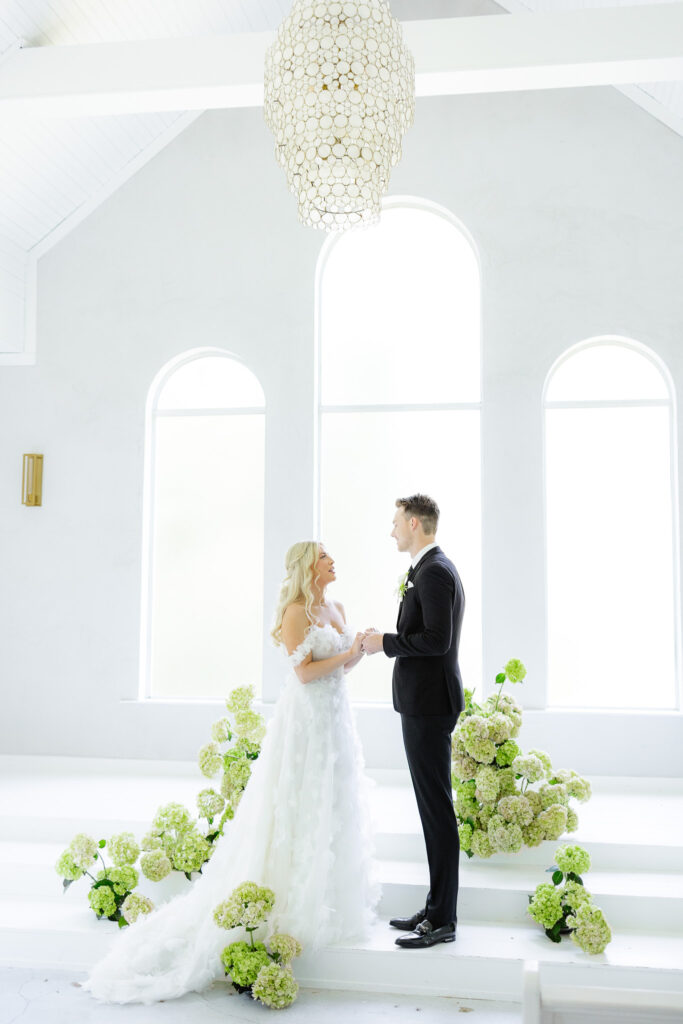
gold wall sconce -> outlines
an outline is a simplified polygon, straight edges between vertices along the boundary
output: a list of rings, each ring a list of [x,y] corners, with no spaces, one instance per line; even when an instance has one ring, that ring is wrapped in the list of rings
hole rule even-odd
[[[22,503],[28,506],[42,506],[42,498],[43,454],[23,454],[22,484]]]

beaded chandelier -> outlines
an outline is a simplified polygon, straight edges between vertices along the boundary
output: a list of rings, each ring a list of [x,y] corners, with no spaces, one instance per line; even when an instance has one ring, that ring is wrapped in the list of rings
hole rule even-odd
[[[285,171],[290,189],[297,197],[301,223],[331,232],[378,221],[381,197],[388,189],[390,170],[400,159],[403,132],[412,124],[414,113],[414,59],[404,44],[400,24],[392,17],[387,0],[319,0],[294,0],[291,12],[278,29],[277,37],[266,53],[264,107],[266,122],[275,135],[275,155]]]

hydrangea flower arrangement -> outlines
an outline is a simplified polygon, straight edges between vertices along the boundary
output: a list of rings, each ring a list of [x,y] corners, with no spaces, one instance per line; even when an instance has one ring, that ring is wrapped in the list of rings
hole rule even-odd
[[[132,833],[124,832],[113,836],[109,841],[109,852],[114,865],[108,868],[100,852],[108,843],[103,839],[98,841],[84,833],[77,834],[67,849],[60,856],[54,868],[63,877],[63,893],[75,881],[86,874],[93,881],[87,896],[89,905],[99,919],[106,918],[116,922],[122,927],[132,922],[142,913],[149,913],[155,906],[147,897],[135,897],[132,892],[138,884],[139,874],[134,865],[141,851]],[[102,863],[102,868],[95,877],[91,872],[98,857]]]
[[[556,864],[547,869],[552,875],[552,883],[542,883],[538,885],[533,896],[529,896],[528,914],[543,927],[547,936],[554,942],[560,942],[563,934],[569,933],[573,942],[586,952],[593,954],[602,953],[611,940],[611,931],[601,909],[594,904],[590,893],[585,887],[581,875],[590,868],[590,855],[579,845],[563,845],[556,850]]]
[[[469,855],[487,858],[496,852],[515,853],[525,846],[538,846],[544,839],[555,840],[579,827],[577,814],[569,804],[571,797],[582,803],[591,797],[590,783],[572,770],[554,770],[547,752],[534,749],[524,754],[516,740],[522,724],[522,708],[512,696],[502,692],[505,683],[520,684],[526,676],[525,666],[517,659],[511,659],[496,677],[497,692],[480,705],[474,702],[472,691],[465,690],[465,706],[452,737],[452,781],[461,848]]]
[[[252,709],[254,690],[252,686],[244,686],[233,689],[226,701],[226,708],[230,714],[214,722],[211,731],[212,740],[201,748],[198,755],[199,768],[206,777],[212,779],[221,776],[218,789],[212,788],[203,789],[197,796],[198,813],[212,826],[216,816],[220,815],[217,827],[207,834],[206,838],[211,844],[222,832],[226,820],[232,819],[251,774],[252,762],[258,758],[266,729],[263,717]]]
[[[183,872],[189,881],[193,871],[200,871],[213,852],[213,843],[222,832],[225,821],[232,817],[250,777],[252,763],[259,755],[261,742],[265,734],[264,718],[253,710],[254,689],[250,685],[233,689],[225,703],[230,716],[219,719],[211,728],[212,741],[199,751],[199,765],[203,775],[212,778],[221,771],[220,793],[212,788],[203,788],[197,795],[198,817],[206,819],[208,830],[201,829],[189,811],[180,803],[172,802],[158,808],[148,831],[138,845],[132,833],[126,832],[98,841],[84,833],[78,833],[56,862],[55,869],[63,880],[63,893],[75,881],[86,875],[93,881],[87,898],[97,917],[117,921],[121,928],[154,909],[154,904],[149,898],[133,892],[139,881],[139,873],[135,866],[142,850],[139,867],[144,877],[157,883],[174,871]],[[108,868],[99,852],[107,846],[114,866]],[[103,869],[95,877],[91,872],[99,855]],[[221,815],[217,828],[212,828],[216,815]]]
[[[236,888],[227,899],[214,908],[214,921],[218,926],[229,930],[242,926],[248,934],[249,942],[236,941],[223,948],[221,959],[227,975],[238,992],[250,992],[253,998],[274,1009],[281,1009],[290,1005],[296,998],[299,987],[292,972],[291,961],[302,953],[302,947],[294,937],[284,934],[274,934],[267,944],[254,940],[254,932],[265,921],[275,902],[275,893],[248,880]]]

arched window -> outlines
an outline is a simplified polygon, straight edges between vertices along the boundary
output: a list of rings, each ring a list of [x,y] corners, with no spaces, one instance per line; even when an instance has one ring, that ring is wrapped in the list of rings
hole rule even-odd
[[[330,594],[347,603],[347,617],[355,627],[394,629],[398,607],[395,591],[399,575],[409,567],[409,556],[398,553],[390,535],[396,498],[420,491],[432,495],[442,509],[437,541],[458,566],[468,601],[461,646],[462,677],[470,687],[481,679],[480,406],[480,294],[478,261],[471,242],[449,212],[420,201],[392,200],[386,202],[379,225],[331,239],[320,258],[318,281],[319,423],[319,533],[335,558],[339,581]],[[363,664],[363,671],[350,677],[352,697],[359,701],[389,701],[392,675],[385,659],[374,658]]]
[[[549,705],[588,708],[673,708],[677,701],[677,610],[674,409],[669,375],[656,356],[640,344],[620,338],[598,338],[572,348],[552,368],[545,390]]]
[[[253,683],[260,693],[261,676],[263,600],[264,461],[265,414],[263,389],[254,374],[236,359],[217,349],[190,351],[164,368],[153,383],[148,402],[147,447],[145,574],[143,601],[142,670],[143,696],[155,698],[224,697],[235,684]]]

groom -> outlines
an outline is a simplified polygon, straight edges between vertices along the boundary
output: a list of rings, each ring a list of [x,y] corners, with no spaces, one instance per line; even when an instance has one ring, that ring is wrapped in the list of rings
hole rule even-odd
[[[458,659],[458,646],[465,601],[464,592],[457,570],[435,541],[439,512],[436,502],[425,494],[397,499],[391,536],[396,539],[398,550],[410,553],[412,560],[402,591],[396,633],[367,632],[361,646],[368,655],[382,650],[389,658],[396,658],[393,671],[393,703],[401,718],[405,749],[425,838],[431,884],[424,907],[408,918],[391,919],[390,925],[411,934],[399,937],[395,943],[401,947],[422,948],[456,939],[459,852],[459,838],[451,791],[451,736],[464,703]]]

